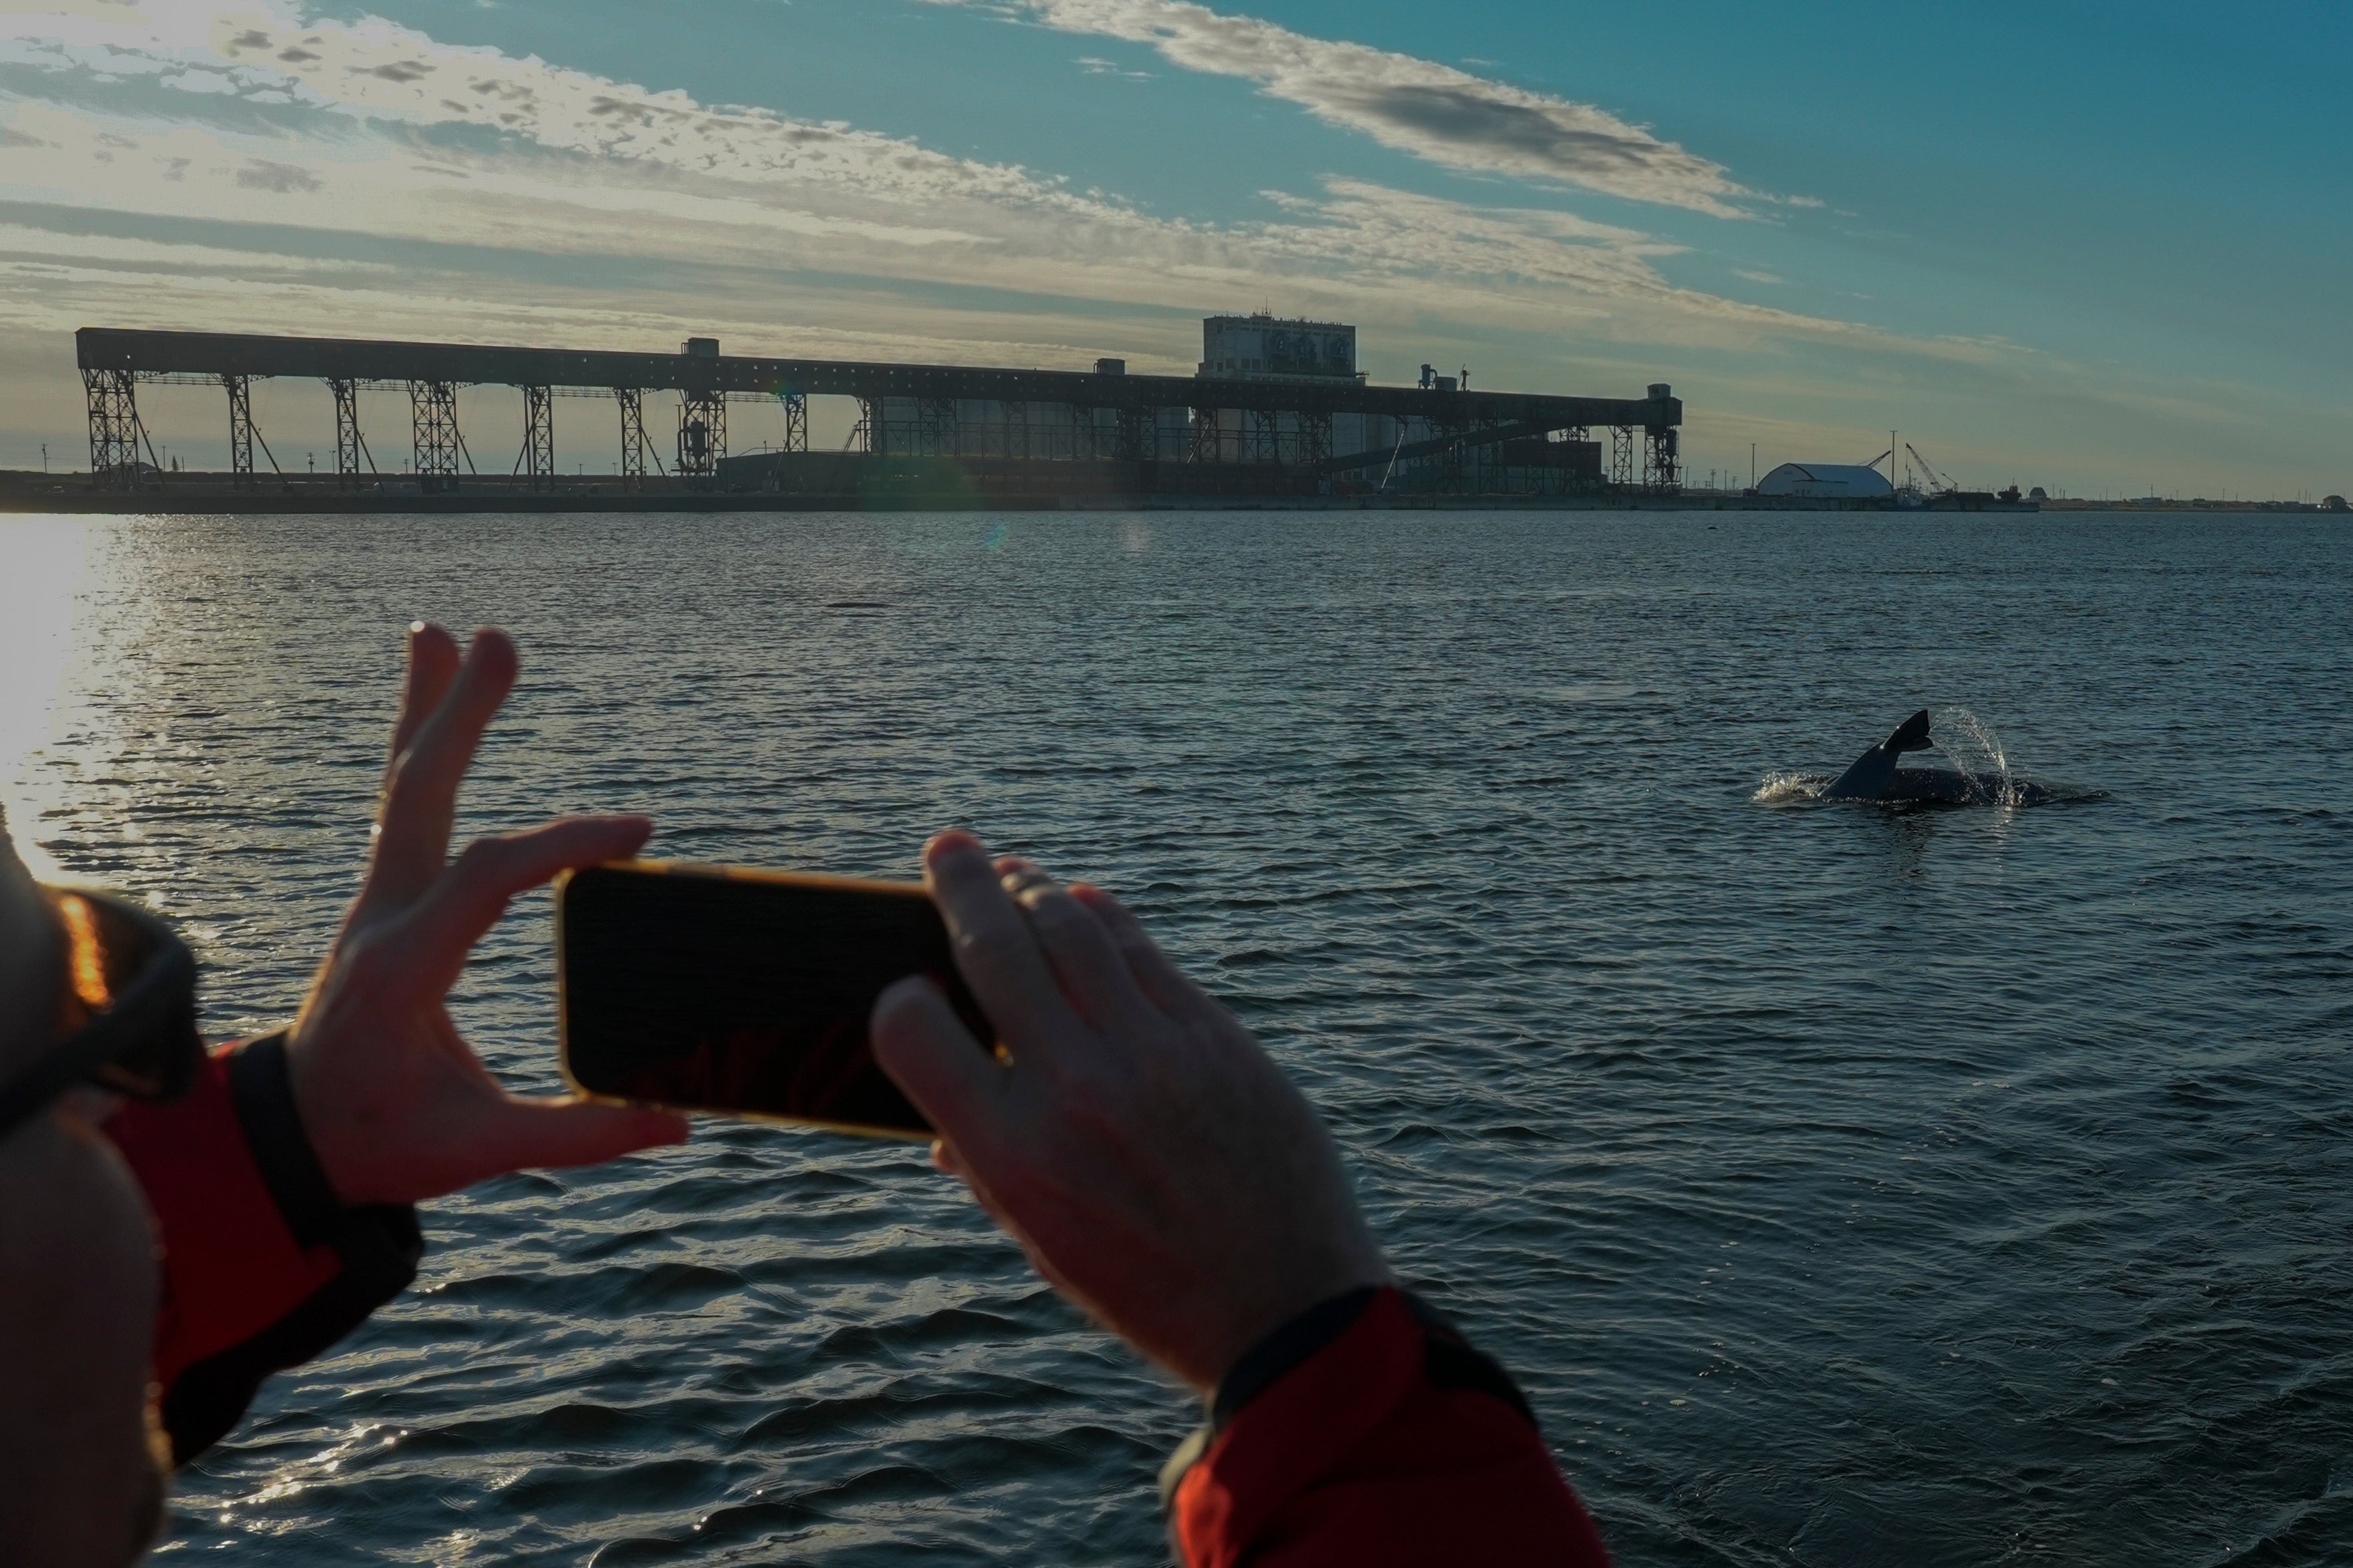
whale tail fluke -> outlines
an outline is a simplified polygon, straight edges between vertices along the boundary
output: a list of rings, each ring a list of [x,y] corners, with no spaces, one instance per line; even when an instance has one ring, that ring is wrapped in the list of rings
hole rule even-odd
[[[1881,749],[1892,754],[1930,749],[1934,743],[1930,736],[1930,710],[1924,708],[1904,721],[1883,743]]]
[[[1929,710],[1922,709],[1906,720],[1884,741],[1868,750],[1822,794],[1824,799],[1880,799],[1893,781],[1899,758],[1903,752],[1927,749],[1931,746]]]

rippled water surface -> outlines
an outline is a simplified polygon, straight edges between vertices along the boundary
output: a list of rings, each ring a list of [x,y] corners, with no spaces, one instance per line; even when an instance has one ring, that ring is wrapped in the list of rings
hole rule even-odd
[[[199,943],[218,1032],[284,1019],[354,882],[406,620],[500,621],[522,639],[527,672],[465,802],[474,830],[580,807],[652,811],[663,855],[904,876],[925,833],[951,822],[1119,889],[1303,1079],[1337,1128],[1400,1268],[1521,1375],[1557,1454],[1626,1563],[2288,1563],[2353,1558],[2353,577],[2343,525],[2314,519],[1580,514],[226,519],[0,522],[25,663],[59,690],[45,721],[16,709],[15,817],[61,867],[164,902]],[[172,1556],[242,1563],[1155,1563],[1164,1554],[1150,1479],[1193,1416],[1178,1394],[1058,1302],[918,1150],[709,1122],[691,1145],[586,1173],[519,1176],[430,1206],[420,1284],[326,1359],[272,1384],[237,1435],[185,1478]],[[1921,704],[1976,714],[2017,770],[2081,798],[2029,810],[1879,808],[1756,797],[1771,774],[1834,772]],[[467,976],[458,1016],[513,1080],[552,1082],[549,912],[520,905]]]

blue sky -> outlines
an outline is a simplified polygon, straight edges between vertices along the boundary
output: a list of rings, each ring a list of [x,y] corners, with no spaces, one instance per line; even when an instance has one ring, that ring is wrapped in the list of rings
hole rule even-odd
[[[649,347],[707,330],[740,350],[1078,366],[1110,353],[1147,369],[1189,371],[1204,312],[1261,306],[1356,321],[1377,380],[1469,364],[1476,384],[1623,395],[1664,379],[1686,400],[1694,468],[1872,457],[1894,426],[1963,480],[2137,493],[2292,495],[2352,489],[2353,9],[2341,5],[1461,5],[1267,0],[1244,11],[1149,0],[710,0],[702,4],[55,0],[9,7],[0,63],[0,464],[83,455],[69,331],[100,322]],[[218,395],[164,388],[148,397],[151,423],[198,462],[217,462]],[[323,440],[324,392],[288,385],[266,392],[263,429],[288,450]],[[482,388],[467,416],[493,447],[512,423],[511,395]],[[605,442],[582,434],[570,455],[601,468]]]

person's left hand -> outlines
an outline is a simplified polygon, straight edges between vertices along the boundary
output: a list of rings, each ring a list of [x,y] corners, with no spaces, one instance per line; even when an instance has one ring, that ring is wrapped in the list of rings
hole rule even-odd
[[[684,1141],[688,1122],[674,1113],[585,1102],[575,1096],[521,1097],[503,1089],[456,1030],[445,1003],[470,952],[516,896],[565,870],[632,855],[652,827],[644,817],[573,817],[470,844],[453,863],[447,859],[457,792],[484,731],[513,684],[519,665],[513,643],[497,629],[479,630],[461,663],[456,641],[443,628],[420,623],[410,629],[408,673],[367,876],[292,1031],[287,1049],[293,1092],[305,1130],[336,1195],[346,1205],[417,1203],[516,1169],[594,1163],[644,1147]]]

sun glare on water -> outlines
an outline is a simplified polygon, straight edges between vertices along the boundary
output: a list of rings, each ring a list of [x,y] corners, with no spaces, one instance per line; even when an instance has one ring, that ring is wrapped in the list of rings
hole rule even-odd
[[[0,807],[5,808],[20,850],[37,876],[54,872],[33,842],[36,808],[29,787],[32,759],[51,737],[52,718],[73,659],[78,595],[87,572],[90,525],[82,520],[60,517],[28,517],[0,521]]]

